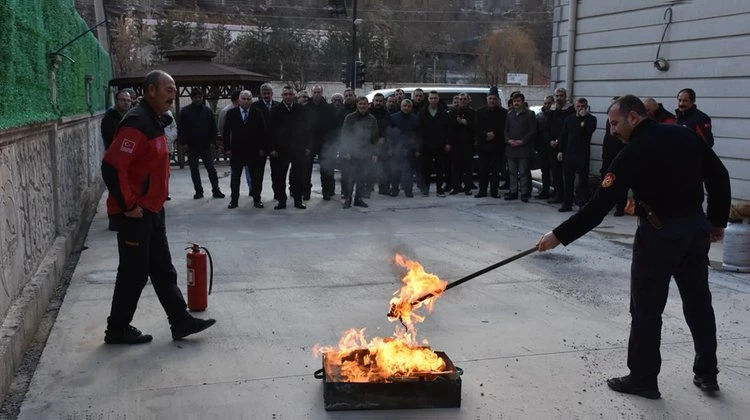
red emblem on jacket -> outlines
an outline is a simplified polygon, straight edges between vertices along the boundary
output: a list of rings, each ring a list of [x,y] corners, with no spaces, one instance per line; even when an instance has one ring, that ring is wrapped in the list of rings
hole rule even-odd
[[[603,188],[607,188],[611,186],[614,182],[616,178],[615,174],[610,172],[608,173],[607,173],[602,181],[601,186]]]

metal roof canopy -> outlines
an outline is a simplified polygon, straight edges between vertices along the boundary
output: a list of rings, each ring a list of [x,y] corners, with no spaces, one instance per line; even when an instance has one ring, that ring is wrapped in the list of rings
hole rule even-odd
[[[236,89],[253,91],[258,92],[261,84],[270,81],[270,76],[212,62],[213,58],[217,55],[215,51],[194,47],[182,47],[182,48],[165,51],[163,55],[168,61],[164,63],[147,69],[142,69],[111,80],[108,84],[119,89],[132,88],[140,95],[142,95],[142,83],[145,76],[150,70],[159,69],[164,71],[172,76],[177,87],[179,97],[189,97],[190,89],[199,88],[204,92],[206,99],[213,102],[230,97],[232,91]]]

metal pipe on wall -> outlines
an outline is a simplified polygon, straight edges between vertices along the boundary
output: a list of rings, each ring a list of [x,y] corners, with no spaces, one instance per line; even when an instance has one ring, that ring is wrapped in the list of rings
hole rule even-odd
[[[566,59],[566,86],[568,98],[574,98],[574,78],[575,58],[577,23],[577,12],[578,0],[569,0],[568,38]]]

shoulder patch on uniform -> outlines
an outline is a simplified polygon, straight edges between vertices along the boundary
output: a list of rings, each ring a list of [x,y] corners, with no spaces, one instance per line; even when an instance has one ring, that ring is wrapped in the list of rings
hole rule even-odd
[[[136,143],[133,141],[126,139],[124,139],[120,148],[121,151],[127,153],[132,154],[134,150]]]
[[[614,173],[608,172],[602,181],[601,186],[603,188],[607,188],[613,185],[614,181],[615,181],[616,177]]]

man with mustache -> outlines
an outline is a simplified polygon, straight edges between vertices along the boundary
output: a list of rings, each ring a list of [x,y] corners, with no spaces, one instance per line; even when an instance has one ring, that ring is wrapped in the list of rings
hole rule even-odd
[[[114,292],[104,340],[107,344],[139,344],[151,342],[152,336],[141,332],[131,324],[141,293],[149,278],[169,321],[173,340],[180,340],[187,336],[204,330],[214,324],[216,320],[194,318],[187,312],[185,300],[177,284],[177,274],[172,261],[166,233],[164,203],[168,194],[169,172],[169,153],[164,128],[173,121],[167,113],[173,104],[176,91],[174,80],[166,72],[155,70],[147,74],[143,84],[144,99],[124,116],[117,129],[112,143],[105,153],[102,164],[102,176],[108,188],[107,210],[117,234],[119,261]]]

